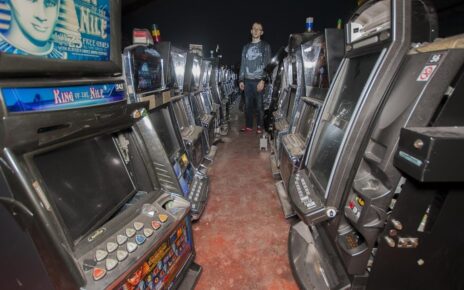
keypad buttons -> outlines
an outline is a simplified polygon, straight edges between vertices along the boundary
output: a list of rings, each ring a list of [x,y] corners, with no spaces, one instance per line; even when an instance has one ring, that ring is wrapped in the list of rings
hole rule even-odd
[[[106,270],[101,268],[94,268],[92,275],[94,280],[97,281],[103,278],[106,274]]]
[[[146,237],[150,237],[153,233],[154,232],[153,229],[148,228],[144,228],[143,232]]]
[[[105,264],[106,270],[110,271],[116,267],[118,263],[118,261],[114,259],[108,258],[107,260],[106,258]]]
[[[108,252],[103,250],[97,250],[95,254],[95,257],[96,261],[101,261],[105,259],[108,255]]]
[[[119,250],[116,252],[116,256],[118,260],[119,262],[120,260],[120,262],[124,260],[128,257],[128,252],[123,250]]]
[[[117,244],[113,242],[108,242],[106,246],[108,252],[111,253],[115,251],[118,247],[118,244]]]
[[[143,244],[146,240],[146,237],[142,235],[136,235],[135,240],[138,245],[139,245]]]
[[[123,245],[126,241],[127,243],[128,238],[127,236],[119,234],[118,236],[117,234],[117,242],[119,245]]]
[[[137,231],[141,230],[144,226],[144,224],[140,222],[134,222],[133,227],[134,225],[134,227]]]
[[[159,214],[159,220],[163,223],[165,223],[168,219],[168,215],[164,214]]]
[[[89,271],[93,269],[96,265],[96,261],[93,259],[85,259],[83,262],[83,267],[84,271]]]
[[[157,221],[152,221],[152,223],[151,223],[154,230],[157,230],[161,227],[161,223]]]
[[[135,229],[131,228],[126,228],[126,229],[125,231],[127,236],[129,237],[133,237],[135,235],[136,231]]]
[[[137,248],[137,244],[133,242],[128,242],[126,248],[127,246],[127,251],[130,253],[134,252],[136,249]]]

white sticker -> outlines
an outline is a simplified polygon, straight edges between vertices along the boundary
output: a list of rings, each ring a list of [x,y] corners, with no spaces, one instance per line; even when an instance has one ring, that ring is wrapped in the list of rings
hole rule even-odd
[[[438,65],[428,65],[426,66],[425,66],[420,74],[417,79],[417,81],[428,81],[433,73],[437,66]]]
[[[436,54],[432,55],[432,56],[429,61],[431,63],[437,63],[439,62],[441,58],[441,54]]]

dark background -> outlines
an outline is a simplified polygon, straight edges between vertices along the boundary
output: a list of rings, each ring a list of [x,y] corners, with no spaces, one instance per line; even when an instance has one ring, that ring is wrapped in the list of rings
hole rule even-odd
[[[123,0],[122,20],[123,24],[123,46],[131,45],[132,39],[132,28],[150,28],[152,24],[157,24],[160,30],[162,40],[171,41],[174,46],[187,49],[190,43],[202,44],[205,56],[209,56],[209,51],[215,49],[218,43],[223,57],[222,63],[229,65],[239,64],[242,46],[250,40],[250,31],[253,21],[260,21],[264,27],[263,39],[270,43],[273,53],[281,46],[285,46],[291,33],[305,31],[306,17],[314,17],[314,30],[320,30],[330,27],[336,27],[337,19],[341,18],[344,24],[357,7],[357,0],[288,0],[279,2],[266,0],[238,0],[234,1],[204,0]],[[432,0],[439,17],[439,35],[443,37],[464,32],[464,0]]]

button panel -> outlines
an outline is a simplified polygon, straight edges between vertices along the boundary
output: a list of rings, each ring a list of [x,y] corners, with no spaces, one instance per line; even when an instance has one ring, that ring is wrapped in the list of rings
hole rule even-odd
[[[317,206],[313,199],[310,198],[310,193],[309,188],[304,178],[298,173],[296,175],[296,181],[295,186],[301,202],[307,209],[311,209]]]
[[[94,281],[96,288],[103,287],[108,282],[122,274],[133,261],[138,258],[156,242],[157,238],[165,232],[164,230],[174,221],[165,210],[157,204],[146,204],[144,208],[150,209],[150,215],[145,211],[139,215],[136,219],[121,227],[121,230],[117,232],[104,241],[94,247],[94,249],[80,258],[82,268],[91,281]],[[134,258],[128,259],[133,254]]]

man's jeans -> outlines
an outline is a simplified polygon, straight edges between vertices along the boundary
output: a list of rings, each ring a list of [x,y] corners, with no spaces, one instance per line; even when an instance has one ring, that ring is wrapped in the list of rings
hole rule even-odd
[[[257,126],[262,128],[263,124],[263,113],[264,115],[263,106],[263,94],[264,90],[260,92],[257,92],[257,86],[260,80],[245,80],[244,83],[245,87],[244,91],[245,95],[245,106],[246,128],[253,128],[253,115],[256,107]]]

